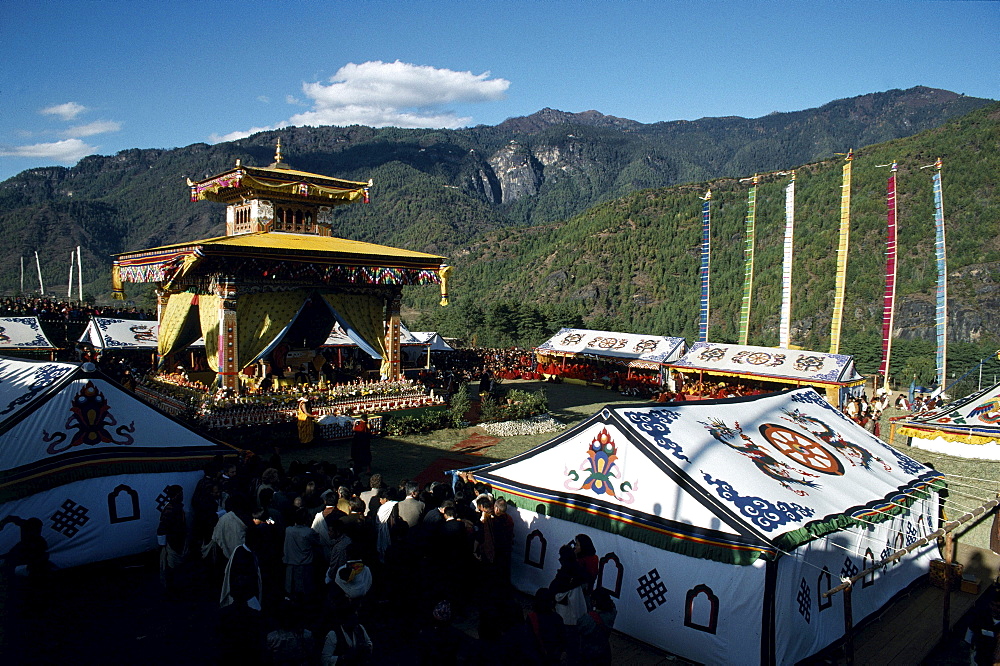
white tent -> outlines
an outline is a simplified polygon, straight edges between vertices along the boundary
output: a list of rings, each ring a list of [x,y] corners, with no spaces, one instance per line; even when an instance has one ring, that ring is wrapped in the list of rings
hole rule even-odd
[[[126,350],[145,349],[156,352],[158,343],[159,322],[152,320],[138,320],[96,317],[92,317],[79,341],[89,343],[95,348],[109,350],[117,349]],[[204,338],[199,338],[191,347],[204,347]]]
[[[940,453],[962,457],[993,460],[1000,460],[1000,382],[936,409],[895,421],[894,426],[899,434],[909,437],[909,443],[915,447]]]
[[[419,343],[429,345],[430,351],[454,351],[454,348],[447,343],[442,336],[436,332],[410,332],[410,335]]]
[[[106,377],[92,365],[26,361],[0,357],[0,517],[41,518],[52,564],[67,567],[143,552],[156,547],[156,531],[167,485],[176,484],[184,487],[186,508],[207,463],[218,455],[234,455],[237,450],[208,439],[139,400]],[[8,552],[21,538],[17,528],[0,529],[0,553]]]
[[[471,471],[514,505],[515,535],[512,579],[519,589],[531,593],[552,581],[558,567],[558,548],[583,532],[593,539],[600,561],[598,585],[609,591],[619,607],[615,629],[689,659],[707,663],[796,663],[844,636],[843,594],[824,599],[820,594],[931,532],[937,525],[937,491],[944,477],[890,447],[850,421],[811,388],[782,393],[666,406],[609,407],[549,442],[516,457]],[[852,595],[855,624],[872,614],[928,570],[935,549],[927,545],[857,583]]]
[[[0,349],[38,350],[49,351],[56,348],[47,337],[42,329],[37,317],[31,316],[24,317],[6,317],[0,318]]]

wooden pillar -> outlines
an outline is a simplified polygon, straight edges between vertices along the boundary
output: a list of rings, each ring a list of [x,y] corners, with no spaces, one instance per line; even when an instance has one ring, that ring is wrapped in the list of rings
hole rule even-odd
[[[219,343],[218,360],[219,386],[239,393],[241,386],[239,379],[238,333],[237,328],[236,305],[236,287],[231,281],[219,281],[219,293],[221,297],[219,309]]]
[[[852,593],[853,585],[849,585],[844,591],[844,612],[845,642],[844,646],[845,652],[845,663],[849,666],[854,665],[854,636],[852,598]]]
[[[397,289],[393,292],[388,301],[386,328],[386,350],[388,365],[388,379],[397,381],[401,376],[400,322],[401,291]]]
[[[950,530],[945,536],[944,555],[945,565],[944,588],[942,622],[942,632],[941,643],[947,640],[951,630],[950,613],[952,585],[952,566],[954,558],[954,545],[953,534]]]

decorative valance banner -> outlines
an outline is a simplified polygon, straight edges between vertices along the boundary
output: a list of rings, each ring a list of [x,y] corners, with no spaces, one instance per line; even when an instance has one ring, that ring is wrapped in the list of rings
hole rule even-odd
[[[699,333],[698,341],[707,343],[710,309],[710,244],[711,222],[711,190],[709,189],[703,198],[702,213],[703,232],[700,274],[701,274],[701,283]]]
[[[839,353],[842,324],[846,287],[846,280],[850,226],[851,183],[853,152],[848,152],[843,167],[840,225],[835,282],[834,301],[832,313],[831,330],[830,353],[835,354]]]
[[[886,249],[886,275],[883,310],[882,343],[882,358],[879,370],[884,387],[888,388],[894,314],[894,310],[897,255],[897,212],[896,189],[896,173],[898,169],[898,164],[894,161],[891,165],[891,172],[887,185],[887,226]]]
[[[946,250],[941,172],[942,161],[940,157],[935,164],[936,171],[933,175],[933,187],[935,214],[936,234],[935,247],[938,279],[936,309],[936,335],[937,339],[936,362],[938,385],[942,391],[946,384],[947,324],[947,275]]]
[[[793,251],[794,223],[795,177],[793,172],[791,180],[787,185],[785,191],[785,230],[783,250],[782,289],[781,311],[779,329],[779,347],[788,348],[790,344],[791,298]]]
[[[759,178],[756,174],[752,179],[748,195],[748,206],[746,218],[745,247],[745,274],[743,298],[741,307],[739,329],[739,344],[744,345],[748,344],[748,334],[751,302],[753,285],[755,224],[756,196]]]

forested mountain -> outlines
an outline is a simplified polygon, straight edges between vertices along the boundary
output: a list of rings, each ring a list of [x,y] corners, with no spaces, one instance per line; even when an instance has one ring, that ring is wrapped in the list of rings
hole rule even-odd
[[[416,327],[466,338],[476,335],[482,344],[506,344],[539,337],[553,320],[580,321],[592,328],[697,337],[702,200],[705,189],[712,189],[711,340],[736,341],[744,274],[744,232],[748,184],[731,177],[663,189],[645,190],[604,203],[566,221],[532,227],[497,230],[453,254],[457,266],[452,288],[454,308],[433,308],[429,293],[416,299],[424,313]],[[899,254],[896,325],[901,353],[925,357],[912,368],[924,378],[933,367],[935,269],[935,231],[931,174],[935,169],[922,169],[941,156],[949,274],[949,338],[958,344],[952,353],[978,359],[1000,341],[1000,243],[995,230],[1000,219],[1000,104],[994,104],[912,137],[865,147],[854,152],[850,244],[842,352],[856,355],[863,372],[874,372],[880,348],[885,262],[887,164],[898,160]],[[792,308],[792,344],[820,351],[828,349],[840,215],[842,156],[796,167],[795,231]],[[755,288],[751,316],[750,344],[777,345],[787,175],[765,175],[758,190]]]
[[[693,337],[696,327],[700,195],[709,184],[714,192],[713,338],[732,338],[739,304],[746,188],[739,177],[798,167],[799,190],[794,343],[821,350],[828,330],[839,197],[839,164],[831,155],[856,148],[850,300],[844,331],[868,340],[880,316],[885,169],[873,168],[894,158],[900,161],[903,264],[899,288],[908,297],[897,321],[906,337],[927,338],[933,325],[933,230],[928,172],[916,170],[941,155],[945,160],[945,201],[955,298],[956,336],[968,340],[996,337],[998,324],[982,314],[983,299],[990,298],[996,248],[988,223],[996,221],[996,106],[989,101],[921,87],[838,100],[815,109],[749,119],[733,117],[645,124],[592,112],[569,113],[548,109],[493,126],[448,130],[348,127],[289,128],[257,134],[239,141],[166,150],[127,150],[112,156],[90,156],[71,168],[34,168],[0,183],[0,230],[9,241],[0,246],[0,292],[17,290],[19,258],[39,253],[47,287],[64,290],[70,248],[83,246],[86,292],[103,299],[110,290],[110,254],[224,233],[222,205],[189,202],[185,181],[226,170],[238,159],[249,165],[268,165],[280,136],[286,159],[294,168],[356,180],[373,180],[372,203],[338,208],[335,235],[443,254],[456,265],[454,308],[435,310],[431,293],[407,290],[410,320],[425,312],[424,325],[485,343],[536,343],[548,328],[567,322]],[[781,178],[762,184],[758,214],[758,291],[752,321],[756,343],[774,344],[780,258]],[[138,286],[129,295],[141,299],[149,292]],[[35,288],[34,273],[29,271],[26,287]]]

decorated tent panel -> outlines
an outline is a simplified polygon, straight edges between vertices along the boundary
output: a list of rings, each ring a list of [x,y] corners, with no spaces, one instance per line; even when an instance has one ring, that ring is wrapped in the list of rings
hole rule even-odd
[[[1000,461],[1000,382],[933,410],[899,420],[897,433],[909,437],[912,446],[945,454]]]
[[[671,405],[606,408],[580,425],[527,453],[473,471],[516,507],[515,567],[514,582],[529,593],[554,576],[558,547],[582,532],[592,536],[601,558],[601,584],[619,601],[618,629],[688,658],[715,663],[748,662],[751,646],[759,647],[762,661],[794,662],[816,652],[843,635],[842,612],[825,613],[830,604],[820,598],[828,577],[816,577],[826,568],[834,585],[843,571],[861,570],[935,526],[937,488],[944,482],[939,474],[893,449],[842,415],[811,388],[776,394]],[[903,558],[905,565],[872,576],[879,589],[854,603],[858,622],[926,571],[930,547]],[[772,617],[785,624],[776,629]]]
[[[856,372],[852,356],[811,351],[749,346],[708,342],[696,342],[683,357],[672,363],[671,367],[684,371],[702,371],[714,374],[732,376],[752,376],[767,380],[787,382],[798,382],[811,385],[854,385],[863,384],[864,378]]]
[[[0,349],[51,350],[56,348],[43,331],[37,317],[6,317],[0,318]]]
[[[683,353],[687,342],[682,338],[566,328],[562,328],[548,340],[536,348],[536,352],[551,355],[603,357],[633,361],[644,361],[657,364],[668,363],[679,358]]]
[[[151,351],[157,351],[159,328],[159,323],[155,321],[92,317],[79,341],[89,343],[95,348],[109,350],[128,350],[143,349]],[[204,347],[203,337],[189,346]]]
[[[0,516],[39,517],[47,526],[45,535],[54,565],[64,567],[139,552],[155,545],[155,530],[164,487],[172,482],[184,486],[189,496],[205,465],[217,455],[234,455],[235,449],[207,439],[132,396],[89,364],[43,363],[0,358]],[[19,539],[12,528],[0,532],[0,552],[6,552]]]

